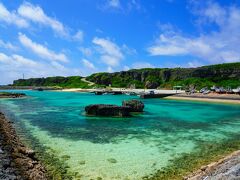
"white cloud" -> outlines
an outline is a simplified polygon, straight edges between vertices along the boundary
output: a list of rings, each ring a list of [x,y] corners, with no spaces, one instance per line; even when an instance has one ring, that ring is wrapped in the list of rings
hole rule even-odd
[[[126,54],[132,55],[136,55],[137,54],[137,50],[133,48],[128,47],[125,43],[122,47],[122,51],[126,52]]]
[[[14,62],[17,63],[18,66],[24,66],[33,67],[37,67],[38,65],[38,63],[32,60],[25,58],[22,56],[15,54],[13,55],[11,56],[13,57],[11,57]]]
[[[78,30],[77,32],[73,37],[74,40],[82,42],[84,38],[84,34],[82,30]]]
[[[110,66],[115,67],[119,65],[119,61],[116,57],[107,55],[103,55],[100,57],[101,61]]]
[[[120,3],[120,1],[118,0],[108,0],[107,3],[107,4],[109,7],[118,8],[121,6]]]
[[[8,56],[3,53],[0,53],[0,62],[4,63],[8,63],[9,61],[9,60]]]
[[[21,17],[14,11],[12,12],[8,11],[6,7],[1,3],[0,4],[0,21],[3,21],[7,23],[8,24],[13,24],[21,28],[25,28],[29,27],[29,25],[27,21]]]
[[[112,67],[110,66],[107,67],[107,72],[112,73],[114,71]]]
[[[107,65],[113,67],[115,67],[119,65],[121,60],[125,57],[124,56],[121,51],[121,50],[118,45],[117,45],[111,41],[107,39],[101,38],[99,38],[95,37],[92,42],[96,45],[97,45],[97,49],[98,51],[101,55],[100,59]]]
[[[151,64],[147,62],[135,62],[137,63],[133,63],[132,67],[135,69],[148,68],[152,68],[156,67]]]
[[[0,84],[5,84],[12,83],[12,81],[17,79],[22,78],[22,74],[24,73],[26,78],[42,77],[57,76],[66,76],[75,75],[79,75],[82,73],[77,69],[67,68],[59,63],[54,61],[50,63],[44,63],[26,58],[20,55],[15,54],[11,55],[7,55],[3,53],[0,52],[0,69],[1,75]]]
[[[92,50],[90,48],[80,47],[78,48],[84,56],[88,56],[87,57],[92,55]]]
[[[0,1],[0,21],[2,21],[8,24],[13,24],[21,28],[30,28],[31,22],[39,24],[44,26],[49,27],[57,34],[62,37],[66,39],[71,40],[83,41],[83,35],[84,35],[83,31],[79,30],[73,35],[70,34],[69,29],[68,27],[67,27],[61,22],[54,18],[47,15],[40,6],[36,5],[34,5],[28,2],[24,2],[18,7],[17,11],[15,10],[14,9],[11,13]]]
[[[106,2],[99,6],[100,10],[105,11],[118,12],[125,14],[126,14],[132,11],[132,10],[143,11],[141,12],[146,12],[146,11],[141,5],[140,0],[130,0],[126,1],[118,0],[103,0]]]
[[[124,71],[126,71],[130,70],[130,67],[125,65],[123,68]]]
[[[62,23],[54,18],[48,16],[44,13],[43,9],[39,6],[35,6],[30,3],[26,2],[24,2],[18,9],[18,13],[23,17],[33,22],[41,24],[47,26],[51,27],[53,31],[59,34],[59,35],[67,37],[68,35],[67,29],[66,29]]]
[[[89,60],[85,59],[82,59],[82,62],[84,66],[85,67],[92,70],[95,70],[96,68],[93,63],[92,64]]]
[[[203,64],[197,60],[192,60],[194,61],[190,61],[187,63],[187,67],[189,67],[193,68],[203,66]]]
[[[42,58],[45,58],[49,60],[54,60],[64,62],[68,62],[68,60],[65,54],[61,53],[55,53],[54,51],[50,50],[46,47],[40,44],[38,44],[34,42],[29,38],[25,35],[20,33],[19,34],[18,38],[22,45],[30,49],[31,50],[37,55]]]
[[[203,41],[202,37],[201,37],[194,39],[184,37],[178,34],[169,34],[171,35],[165,34],[161,34],[157,41],[155,45],[148,48],[148,52],[149,51],[151,55],[174,55],[172,56],[179,55],[184,55],[192,53],[201,54],[206,54],[210,53],[211,49],[210,45],[209,45]]]
[[[32,60],[25,58],[22,56],[15,54],[14,54],[10,56],[9,56],[5,54],[0,52],[0,62],[6,64],[11,65],[16,67],[17,65],[17,67],[21,66],[36,67],[38,66],[38,63]]]
[[[208,3],[207,7],[204,8],[197,11],[199,20],[205,23],[207,22],[216,24],[219,27],[207,34],[201,34],[196,37],[189,37],[185,36],[178,32],[166,31],[162,33],[152,46],[151,46],[146,50],[153,56],[162,56],[166,55],[170,56],[185,55],[189,55],[197,58],[203,60],[213,63],[217,63],[232,62],[240,61],[240,53],[239,49],[240,45],[240,8],[235,6],[227,7],[222,7],[218,4],[214,3]]]
[[[4,42],[4,41],[0,39],[0,47],[10,50],[14,50],[14,51],[18,49],[18,47],[17,47],[11,43],[9,42]]]
[[[84,34],[83,31],[79,30],[73,35],[70,34],[69,29],[68,27],[58,20],[56,18],[48,16],[40,6],[36,5],[34,5],[28,2],[24,2],[18,7],[17,11],[15,10],[11,12],[7,10],[7,9],[0,1],[0,21],[6,22],[8,24],[13,24],[21,28],[29,28],[32,21],[32,23],[34,23],[48,27],[49,27],[58,35],[69,40],[72,40],[83,41]]]

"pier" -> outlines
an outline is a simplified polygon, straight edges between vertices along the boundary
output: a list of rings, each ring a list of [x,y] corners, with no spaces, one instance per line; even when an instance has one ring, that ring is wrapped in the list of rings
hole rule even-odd
[[[90,92],[93,93],[96,95],[106,95],[104,94],[119,95],[124,94],[128,95],[132,95],[139,96],[141,98],[147,99],[148,98],[162,98],[178,94],[179,93],[181,93],[174,90],[154,90],[150,89],[146,90],[142,89],[134,89],[115,88],[111,89],[96,89]]]

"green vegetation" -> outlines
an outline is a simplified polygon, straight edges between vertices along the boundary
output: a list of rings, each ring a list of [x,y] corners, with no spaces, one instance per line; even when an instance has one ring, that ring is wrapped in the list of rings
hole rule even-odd
[[[112,87],[124,87],[147,88],[171,88],[174,86],[182,86],[185,88],[192,86],[196,87],[198,89],[205,87],[210,87],[214,85],[219,86],[235,88],[240,86],[240,63],[224,63],[226,64],[221,64],[206,66],[195,68],[155,68],[133,69],[128,71],[124,71],[112,73],[96,73],[89,76],[85,79],[95,83],[94,87],[105,87],[110,85],[110,83]],[[33,78],[25,80],[21,79],[14,81],[13,86],[55,86],[63,88],[88,88],[90,87],[87,82],[82,81],[82,77],[78,76],[72,76],[68,77],[59,77],[37,78]]]
[[[143,179],[154,180],[158,180],[162,179],[167,180],[181,180],[192,172],[197,170],[201,168],[201,166],[206,165],[213,162],[218,160],[240,148],[240,138],[238,134],[234,138],[220,142],[215,142],[201,143],[200,146],[195,152],[187,154],[188,153],[184,154],[178,158],[174,159],[170,164],[170,165],[160,170],[152,177],[146,177]]]
[[[113,73],[97,73],[87,77],[87,80],[94,82],[97,84],[108,86],[110,84],[114,87],[129,87],[133,85],[137,88],[171,88],[174,86],[179,85],[185,87],[194,86],[198,89],[205,87],[210,87],[214,85],[219,86],[235,88],[240,86],[240,63],[228,63],[224,64],[205,66],[197,68],[156,68],[132,69],[132,70]]]
[[[81,80],[83,78],[79,76],[62,77],[58,76],[56,77],[38,78],[25,79],[21,79],[14,81],[13,86],[46,86],[53,87],[70,88],[89,88],[89,87],[88,83]]]
[[[208,87],[209,88],[215,85],[216,86],[222,87],[226,87],[237,88],[239,85],[240,87],[240,80],[238,79],[232,79],[224,80],[226,79],[220,80],[222,79],[216,80],[209,78],[186,78],[188,79],[181,80],[171,81],[164,83],[163,83],[159,86],[162,88],[167,88],[165,87],[171,88],[174,86],[180,85],[184,87],[184,88],[186,87],[193,86],[197,87],[198,90],[204,87]]]

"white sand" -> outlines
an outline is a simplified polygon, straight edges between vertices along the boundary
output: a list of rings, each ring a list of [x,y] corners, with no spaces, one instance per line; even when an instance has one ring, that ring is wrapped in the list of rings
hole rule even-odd
[[[196,101],[206,102],[221,103],[225,103],[236,104],[240,104],[240,101],[238,100],[233,100],[219,99],[203,98],[198,98],[186,97],[182,97],[170,96],[163,99],[181,100],[185,100]]]

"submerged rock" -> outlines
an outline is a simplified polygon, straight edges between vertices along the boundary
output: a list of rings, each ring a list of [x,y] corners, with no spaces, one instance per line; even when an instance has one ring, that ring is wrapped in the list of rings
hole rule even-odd
[[[68,155],[64,155],[63,154],[62,159],[67,160],[71,159],[70,158],[70,156]]]
[[[143,112],[144,106],[143,102],[138,100],[126,100],[122,102],[122,106],[129,107],[130,107],[130,111],[133,112]]]
[[[79,164],[81,165],[85,165],[86,163],[86,161],[82,160],[84,161],[80,161]]]
[[[116,117],[127,117],[131,116],[130,113],[130,107],[120,106],[108,104],[93,104],[95,105],[90,105],[85,107],[85,110],[87,115],[99,116]]]
[[[117,163],[117,160],[113,158],[109,158],[111,159],[106,159],[111,163]]]

